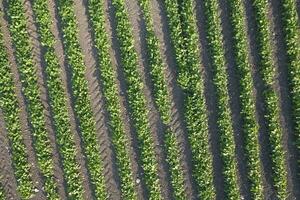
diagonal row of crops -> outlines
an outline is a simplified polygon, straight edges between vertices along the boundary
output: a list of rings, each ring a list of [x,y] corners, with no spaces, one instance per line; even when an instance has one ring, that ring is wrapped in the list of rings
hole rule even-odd
[[[167,126],[164,132],[164,143],[171,179],[171,184],[174,191],[174,199],[186,199],[185,193],[184,180],[184,176],[182,167],[181,163],[179,143],[178,144],[177,138],[174,131],[170,128],[171,118],[171,104],[170,95],[167,86],[167,81],[165,75],[165,66],[162,59],[160,52],[160,47],[158,39],[156,35],[155,36],[153,21],[151,17],[150,5],[151,1],[147,0],[138,0],[143,14],[143,19],[145,20],[146,30],[146,47],[147,51],[151,77],[153,85],[155,102],[158,108],[163,123]]]
[[[297,14],[296,5],[295,1],[287,0],[282,0],[282,20],[284,27],[285,39],[287,51],[288,59],[289,59],[288,63],[289,79],[291,93],[293,116],[293,120],[295,124],[295,134],[297,138],[297,146],[299,150],[300,148],[300,103],[299,99],[300,95],[300,52],[299,17]]]
[[[99,114],[93,111],[84,58],[85,46],[80,46],[78,25],[74,0],[32,0],[28,2],[33,7],[27,8],[24,0],[3,0],[3,5],[12,44],[5,44],[5,27],[0,33],[0,106],[9,143],[9,150],[17,190],[15,195],[23,199],[37,199],[36,192],[48,199],[62,199],[61,192],[66,194],[66,199],[85,199],[90,195],[95,199],[109,199],[120,194],[119,198],[129,200],[146,199],[161,200],[169,193],[172,199],[183,200],[191,198],[200,199],[244,199],[243,192],[247,193],[246,199],[264,199],[270,197],[278,199],[288,199],[297,194],[293,185],[297,180],[289,174],[289,152],[285,151],[286,140],[290,139],[281,123],[282,113],[278,85],[277,58],[275,52],[273,37],[277,30],[273,30],[273,14],[269,0],[204,0],[200,2],[193,0],[166,0],[154,2],[150,0],[135,0],[141,12],[143,38],[134,38],[135,24],[130,22],[129,14],[132,4],[125,0],[82,0],[90,27],[93,48],[99,80],[99,85],[104,97],[104,107],[108,120],[109,141],[114,155],[107,161],[117,168],[113,177],[117,185],[112,187],[105,174],[106,152],[101,152],[95,116]],[[300,150],[300,44],[299,19],[295,0],[280,0],[281,24],[287,59],[287,73],[291,103],[292,129],[297,138],[296,146]],[[176,78],[183,104],[178,110],[185,129],[179,132],[173,114],[173,107],[177,91],[171,91],[166,72],[174,68],[168,65],[174,61],[164,63],[164,55],[175,57]],[[55,144],[50,139],[40,85],[37,70],[40,66],[43,72],[54,130]],[[38,46],[33,46],[26,9],[31,9],[41,47],[41,63],[36,63],[33,52]],[[149,67],[150,87],[157,111],[150,114],[144,81],[141,67]],[[25,102],[26,115],[23,120],[16,90],[18,75],[13,74],[14,69],[9,56],[10,52],[15,60]],[[57,27],[63,44],[63,54],[66,66],[61,66],[53,32]],[[230,95],[236,95],[239,102],[240,132],[233,126],[235,118]],[[34,151],[32,156],[26,147],[22,123],[28,123]],[[172,51],[164,53],[156,32],[157,28],[162,30],[164,40],[170,40]],[[74,111],[76,127],[81,141],[75,141],[77,136],[72,130],[69,110],[68,91],[71,96],[71,107]],[[162,148],[166,157],[167,168],[161,163],[155,137],[163,135]],[[163,124],[162,132],[154,133],[150,121],[153,113]],[[140,62],[140,56],[135,48],[135,43],[140,43],[145,51],[146,62]],[[237,79],[238,94],[229,92],[229,78]],[[122,108],[119,85],[124,86],[128,108]],[[262,150],[261,143],[268,144],[270,164],[262,158],[265,154]],[[113,28],[112,35],[117,41],[117,49],[113,49],[107,29]],[[55,165],[52,145],[58,145],[59,165]],[[228,63],[225,46],[230,44],[233,67]],[[4,200],[10,191],[5,191],[1,179],[0,188],[0,200]],[[203,21],[197,26],[196,8],[199,4]],[[67,88],[63,85],[62,67],[67,67]],[[114,66],[111,51],[116,51],[121,62]],[[32,167],[28,157],[36,159],[38,167]],[[126,127],[127,123],[134,128],[134,133],[127,133]],[[37,190],[36,176],[40,179],[42,191]],[[137,140],[137,149],[131,147],[131,139]],[[124,110],[129,113],[129,122],[124,121]],[[241,135],[243,142],[235,142],[235,135]],[[183,158],[192,166],[185,170]],[[55,16],[51,15],[50,6],[55,5]],[[237,149],[242,149],[244,155],[239,159]],[[267,141],[261,141],[260,134],[266,134]],[[191,155],[182,155],[184,150],[191,151]],[[62,173],[63,180],[58,180],[57,173]],[[188,134],[186,140],[177,133]],[[210,74],[211,80],[206,79],[206,71]],[[234,69],[232,74],[227,72],[229,67]],[[171,182],[165,186],[163,178]],[[12,45],[12,52],[8,49],[6,45]],[[209,58],[201,62],[202,55]],[[231,29],[223,35],[224,28]],[[200,41],[199,32],[205,36]],[[160,10],[154,10],[157,2]],[[163,27],[154,27],[161,22]],[[163,21],[156,23],[157,17]],[[207,102],[212,96],[213,102]],[[220,148],[215,150],[215,143]],[[246,13],[253,15],[250,19]],[[189,145],[187,150],[183,143]],[[53,17],[58,21],[56,26]],[[142,174],[134,174],[140,170]],[[84,180],[86,172],[88,180]],[[61,190],[58,185],[65,186]],[[220,172],[222,177],[216,177]]]
[[[109,45],[107,33],[102,30],[105,30],[105,20],[103,4],[104,2],[101,0],[90,0],[88,5],[88,9],[90,17],[94,31],[95,42],[95,46],[98,50],[99,66],[101,78],[103,85],[103,91],[106,101],[106,107],[109,114],[110,120],[109,124],[111,128],[112,137],[112,141],[115,151],[117,162],[118,171],[120,179],[121,185],[121,192],[122,198],[127,199],[137,199],[137,194],[135,190],[133,178],[132,168],[130,160],[129,147],[129,143],[124,129],[124,125],[122,121],[121,108],[120,101],[118,96],[117,81],[115,73],[116,73],[113,68],[109,52]]]
[[[263,199],[263,193],[262,174],[260,162],[259,153],[260,149],[258,139],[259,132],[258,131],[258,124],[255,117],[255,111],[254,86],[249,58],[247,38],[246,34],[245,13],[243,3],[244,2],[239,0],[237,1],[232,0],[228,1],[230,9],[230,20],[233,30],[233,34],[235,58],[236,69],[239,79],[240,96],[241,108],[241,113],[243,124],[243,134],[245,147],[244,148],[246,160],[247,170],[247,174],[250,185],[251,198],[256,199]]]
[[[149,197],[149,199],[162,199],[161,187],[158,175],[158,165],[155,153],[155,149],[152,135],[151,134],[147,106],[146,100],[143,91],[144,86],[138,70],[138,56],[136,51],[134,48],[134,41],[130,27],[130,23],[126,12],[124,0],[112,0],[112,5],[114,6],[115,10],[114,16],[116,21],[116,26],[117,38],[120,46],[122,66],[127,85],[127,95],[130,108],[130,113],[137,135],[139,146],[139,158],[144,174],[144,180]]]
[[[31,130],[34,140],[34,146],[39,167],[42,176],[44,180],[44,188],[46,195],[49,199],[58,199],[57,186],[54,179],[52,153],[52,149],[45,125],[46,125],[42,102],[41,102],[36,73],[36,67],[33,59],[29,36],[26,25],[27,21],[24,12],[24,6],[23,1],[19,0],[15,1],[9,1],[8,4],[7,14],[9,19],[9,28],[15,50],[15,54],[23,89],[23,93],[26,99],[27,105],[27,110],[30,120]],[[28,190],[25,194],[27,198],[30,192],[31,186],[29,186]]]
[[[78,27],[75,16],[74,9],[74,0],[63,0],[57,2],[57,6],[58,12],[61,22],[64,42],[64,46],[68,64],[72,71],[71,78],[74,101],[74,107],[76,116],[77,116],[84,146],[83,150],[87,160],[87,166],[90,176],[93,191],[97,199],[106,199],[108,195],[106,190],[105,181],[103,173],[103,166],[100,154],[100,149],[96,134],[95,119],[94,120],[90,100],[90,96],[88,93],[88,88],[87,81],[85,78],[85,68],[82,51],[78,41]]]
[[[266,112],[265,116],[266,124],[269,135],[270,144],[271,152],[271,157],[273,168],[273,177],[274,185],[276,189],[276,196],[280,199],[286,199],[288,195],[287,190],[287,171],[285,165],[285,152],[283,148],[282,141],[283,132],[280,123],[279,97],[274,88],[275,80],[275,65],[273,59],[272,49],[271,44],[271,37],[270,22],[268,19],[268,1],[264,0],[254,1],[253,6],[255,14],[255,19],[257,23],[257,34],[258,52],[260,57],[259,64],[259,72],[263,81],[265,87],[263,92],[264,104],[266,108]]]
[[[23,199],[27,199],[31,197],[34,187],[32,180],[30,176],[30,167],[28,161],[28,157],[26,153],[26,147],[23,140],[23,136],[21,130],[19,115],[19,108],[15,92],[14,84],[7,55],[4,45],[3,35],[0,31],[0,107],[3,113],[9,140],[11,145],[10,145],[12,156],[12,161],[14,169],[14,173],[17,181],[18,187],[18,191]]]
[[[59,150],[62,160],[64,176],[67,184],[67,193],[69,198],[79,199],[83,199],[83,190],[82,181],[80,175],[79,166],[76,160],[76,149],[73,134],[70,128],[70,120],[68,116],[66,101],[66,96],[63,88],[62,81],[60,77],[61,71],[58,59],[54,51],[55,38],[51,32],[51,27],[52,23],[47,1],[39,0],[33,0],[33,7],[34,13],[38,27],[38,30],[44,51],[43,59],[45,60],[45,70],[48,90],[49,92],[51,109],[52,109],[55,127],[56,138],[59,146]]]
[[[200,74],[200,67],[197,30],[196,31],[195,17],[193,13],[193,7],[190,1],[180,4],[176,1],[168,0],[164,1],[167,13],[169,26],[171,33],[171,38],[175,52],[178,69],[178,76],[177,80],[184,91],[186,96],[185,99],[185,120],[187,124],[188,134],[190,144],[193,155],[193,176],[197,184],[197,188],[201,199],[215,199],[215,190],[213,184],[213,175],[212,160],[209,149],[208,123],[207,119],[205,102],[203,81]],[[182,16],[179,12],[179,5],[182,5],[182,9],[186,11],[188,15]]]

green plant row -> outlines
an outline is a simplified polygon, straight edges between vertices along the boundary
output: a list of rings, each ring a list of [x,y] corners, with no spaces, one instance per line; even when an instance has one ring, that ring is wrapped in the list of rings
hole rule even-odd
[[[162,199],[161,191],[161,187],[158,175],[158,163],[156,158],[153,138],[151,134],[148,116],[148,111],[145,97],[143,93],[143,83],[138,70],[138,58],[136,50],[134,48],[134,41],[130,27],[131,27],[125,7],[125,3],[124,0],[112,0],[112,3],[115,9],[115,17],[117,26],[116,28],[117,36],[120,46],[122,65],[128,88],[127,89],[127,93],[130,109],[130,114],[136,130],[139,147],[139,158],[144,174],[143,178],[145,182],[147,192],[149,193],[149,199]]]
[[[279,98],[274,88],[273,88],[275,81],[276,76],[275,71],[275,66],[272,55],[270,22],[268,15],[269,6],[267,0],[256,0],[253,4],[255,18],[257,25],[257,43],[259,44],[258,51],[260,57],[259,64],[259,72],[263,80],[265,88],[263,94],[264,99],[264,103],[266,107],[266,113],[265,118],[269,135],[270,144],[271,152],[271,158],[273,166],[273,177],[274,185],[276,189],[276,194],[278,199],[286,199],[288,194],[287,189],[287,171],[285,165],[285,152],[283,148],[282,141],[282,137],[283,133],[280,124],[280,117]]]
[[[198,45],[199,39],[197,33],[196,20],[194,14],[194,8],[191,1],[180,2],[171,0],[165,0],[164,2],[168,18],[168,22],[170,30],[170,34],[175,53],[178,71],[177,81],[185,93],[185,119],[187,126],[189,142],[191,146],[193,166],[193,174],[192,174],[196,184],[200,199],[215,199],[215,189],[213,183],[213,176],[212,157],[210,152],[208,130],[208,122],[204,92],[204,86],[200,70],[200,66],[199,49]],[[178,10],[181,5],[182,13]]]
[[[240,97],[241,107],[241,113],[243,124],[242,124],[244,143],[245,145],[244,150],[246,159],[247,173],[248,178],[250,185],[251,198],[259,200],[259,199],[263,199],[263,193],[262,172],[260,160],[260,150],[258,138],[259,134],[258,128],[258,123],[256,120],[254,92],[254,87],[250,64],[249,61],[248,45],[246,33],[245,14],[244,8],[242,0],[229,0],[228,4],[230,8],[230,21],[233,29],[233,39],[234,45],[233,45],[235,56],[236,71],[239,78]]]
[[[289,60],[289,69],[288,67],[289,74],[291,94],[293,105],[293,120],[295,124],[295,134],[297,137],[297,146],[300,150],[300,99],[299,101],[300,93],[300,42],[299,17],[297,13],[295,1],[289,0],[283,0],[282,2],[283,8],[282,17],[284,28],[285,39],[287,48],[287,52]]]
[[[78,28],[74,11],[74,4],[73,0],[62,0],[57,2],[58,11],[61,22],[63,33],[64,45],[68,63],[72,71],[71,80],[74,99],[75,113],[79,121],[80,130],[84,147],[84,151],[87,161],[87,166],[90,176],[91,182],[96,199],[107,199],[108,197],[105,184],[105,179],[103,173],[103,166],[100,154],[100,148],[96,133],[96,124],[93,116],[87,82],[85,79],[85,66],[82,51],[78,41]]]
[[[24,199],[29,199],[33,193],[34,186],[31,178],[30,171],[30,167],[28,161],[28,157],[26,153],[26,147],[24,143],[21,128],[19,114],[20,112],[19,107],[15,93],[15,89],[7,53],[4,44],[3,35],[0,31],[0,108],[3,113],[11,149],[12,157],[12,162],[20,196]]]
[[[50,100],[50,104],[53,114],[55,128],[56,140],[59,145],[59,152],[62,158],[63,171],[65,180],[66,180],[67,192],[68,197],[72,199],[83,199],[83,183],[80,174],[79,165],[76,160],[76,148],[73,134],[70,128],[70,121],[67,108],[66,99],[66,95],[62,83],[61,76],[60,78],[61,71],[58,58],[54,51],[55,39],[51,31],[51,24],[52,26],[51,16],[48,7],[48,2],[43,0],[33,0],[33,9],[36,20],[38,26],[38,30],[42,45],[45,51],[44,55],[46,78]]]
[[[15,49],[15,53],[21,80],[23,93],[26,99],[28,115],[31,127],[31,131],[34,139],[34,148],[35,148],[38,165],[44,182],[44,191],[48,199],[58,199],[57,185],[55,181],[53,169],[54,165],[52,157],[52,149],[46,128],[43,106],[40,98],[40,94],[37,80],[36,67],[33,59],[29,36],[26,25],[26,18],[24,14],[24,2],[21,0],[16,0],[14,1],[9,1],[7,12],[9,19],[9,28]]]
[[[0,200],[5,200],[5,192],[4,188],[0,182]],[[0,178],[1,178],[1,177],[0,176]]]
[[[163,122],[167,127],[164,133],[164,144],[166,152],[167,160],[171,177],[171,184],[174,191],[174,195],[175,199],[186,199],[183,169],[182,170],[179,144],[177,140],[176,136],[169,126],[171,121],[171,104],[170,95],[167,88],[167,81],[165,75],[165,66],[162,59],[160,52],[159,40],[155,34],[154,29],[153,21],[151,17],[150,4],[151,1],[147,0],[139,0],[140,7],[141,7],[146,26],[146,39],[149,67],[150,65],[150,72],[154,90],[154,98]]]
[[[130,154],[129,149],[130,145],[127,138],[122,120],[120,100],[118,96],[118,91],[116,75],[112,65],[109,50],[110,46],[107,33],[105,31],[105,18],[103,5],[103,1],[99,0],[89,0],[88,3],[88,8],[89,14],[92,24],[94,31],[94,44],[98,51],[100,74],[103,85],[103,90],[104,96],[106,100],[105,105],[107,109],[110,119],[109,123],[111,130],[112,138],[112,142],[115,150],[117,166],[120,179],[121,187],[121,191],[122,199],[128,199],[132,200],[137,199],[137,194],[135,190],[135,187],[130,159]]]
[[[208,46],[212,64],[212,70],[214,74],[213,81],[214,86],[216,91],[217,103],[217,120],[218,132],[220,136],[220,142],[221,158],[223,162],[224,188],[226,198],[231,199],[239,199],[240,197],[238,184],[237,179],[237,163],[235,155],[235,147],[234,134],[232,124],[230,105],[230,101],[228,91],[228,79],[227,75],[226,66],[225,56],[221,26],[221,21],[218,12],[218,0],[204,0],[204,7],[205,11]]]

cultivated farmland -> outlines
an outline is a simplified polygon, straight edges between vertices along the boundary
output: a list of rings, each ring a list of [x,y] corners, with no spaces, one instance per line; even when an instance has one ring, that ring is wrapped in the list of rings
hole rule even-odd
[[[63,199],[136,200],[143,199],[160,200],[164,199],[187,200],[199,199],[212,200],[289,200],[300,199],[300,1],[294,0],[0,0],[0,200],[18,199],[55,200]]]

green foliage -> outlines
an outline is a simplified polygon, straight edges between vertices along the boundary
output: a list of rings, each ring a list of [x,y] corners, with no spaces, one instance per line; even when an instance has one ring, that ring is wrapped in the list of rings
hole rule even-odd
[[[127,199],[132,200],[137,199],[137,194],[134,188],[134,183],[132,169],[130,159],[129,149],[130,145],[126,136],[122,120],[121,109],[120,101],[118,95],[118,89],[116,84],[117,80],[111,61],[109,50],[109,43],[107,34],[104,30],[105,30],[105,21],[103,5],[103,1],[95,0],[89,0],[88,3],[88,8],[90,17],[94,31],[95,41],[95,46],[98,50],[99,65],[101,80],[102,78],[104,96],[106,100],[105,105],[108,111],[109,116],[110,120],[109,124],[111,129],[112,137],[112,142],[115,150],[117,166],[121,184],[121,191],[122,199]]]
[[[167,87],[167,81],[164,74],[165,70],[165,66],[163,63],[162,58],[160,54],[159,42],[157,37],[154,32],[153,23],[151,16],[150,5],[150,0],[140,0],[139,2],[142,10],[146,25],[146,39],[149,67],[150,65],[150,72],[153,85],[154,91],[155,102],[158,108],[162,120],[166,126],[170,126],[171,116],[171,105],[170,96]],[[169,128],[167,128],[164,133],[164,143],[165,149],[167,153],[167,161],[169,165],[169,169],[171,176],[171,184],[173,188],[174,192],[175,199],[186,199],[183,170],[181,164],[180,154],[180,150],[179,145],[174,132]]]
[[[3,187],[1,183],[0,184],[0,200],[5,200],[5,192]],[[1,178],[1,177],[0,176],[0,178]],[[26,198],[26,197],[25,196],[25,198]]]
[[[59,151],[62,157],[63,170],[65,179],[67,184],[67,194],[70,199],[83,199],[83,189],[79,166],[76,160],[76,149],[73,135],[70,128],[70,121],[67,109],[66,100],[66,94],[65,94],[60,75],[61,71],[58,59],[54,51],[54,45],[55,39],[51,31],[51,27],[52,23],[47,1],[41,0],[33,0],[33,7],[38,27],[38,30],[42,45],[45,50],[45,54],[44,54],[46,78],[49,94],[51,107],[53,114],[55,128],[56,138],[59,145]]]
[[[15,93],[14,83],[12,77],[10,69],[10,64],[8,60],[7,54],[5,50],[2,32],[0,32],[0,107],[3,113],[11,149],[12,157],[12,162],[14,169],[14,173],[17,181],[19,194],[24,199],[29,199],[33,193],[34,186],[31,177],[30,171],[30,167],[28,161],[28,157],[26,153],[26,147],[23,140],[23,136],[21,130],[20,120],[19,115],[20,111]]]
[[[288,57],[288,61],[289,81],[291,96],[292,101],[293,105],[293,120],[295,124],[295,129],[294,127],[295,134],[297,138],[297,146],[299,150],[300,148],[300,91],[300,42],[299,17],[297,14],[296,8],[295,1],[289,0],[282,0],[282,18],[284,27],[284,31],[286,44]]]
[[[246,32],[245,13],[243,5],[243,1],[239,0],[230,0],[228,1],[230,8],[230,18],[233,30],[234,38],[233,36],[236,70],[239,78],[239,82],[241,107],[241,114],[243,122],[243,133],[245,148],[244,146],[245,152],[246,162],[248,178],[250,184],[251,198],[256,199],[263,199],[263,191],[262,174],[260,162],[259,153],[260,149],[258,139],[259,132],[258,131],[258,124],[255,118],[255,100],[253,95],[254,93],[253,89],[254,87],[249,60],[248,48]]]
[[[34,140],[34,144],[39,168],[44,181],[44,188],[47,198],[52,199],[58,199],[57,187],[54,176],[53,171],[52,149],[45,126],[46,125],[42,102],[41,102],[37,80],[36,67],[32,55],[32,49],[30,43],[29,35],[26,28],[26,18],[24,14],[24,8],[23,1],[18,0],[8,2],[8,8],[6,11],[8,15],[10,24],[9,27],[15,49],[15,53],[22,84],[22,90],[27,102],[27,109],[29,116],[29,120],[31,125],[31,129]],[[28,197],[28,194],[24,195]]]
[[[177,1],[171,0],[166,0],[164,1],[167,13],[169,26],[171,33],[171,38],[175,53],[178,69],[178,74],[177,81],[185,92],[185,120],[187,125],[189,141],[191,146],[193,163],[193,177],[196,183],[200,198],[203,199],[215,199],[215,191],[213,183],[213,175],[212,158],[209,149],[208,123],[207,118],[203,82],[200,71],[200,64],[198,44],[199,40],[198,38],[195,17],[193,11],[194,8],[191,1],[181,2],[179,5]],[[182,12],[177,9],[181,6]]]
[[[162,199],[160,182],[158,175],[158,166],[155,154],[154,144],[149,125],[148,114],[145,97],[143,93],[143,84],[138,71],[138,60],[137,53],[134,48],[134,42],[132,34],[132,30],[130,30],[130,23],[126,12],[124,0],[112,0],[112,3],[115,9],[115,16],[117,24],[116,30],[121,52],[122,64],[128,88],[127,93],[129,102],[131,118],[132,118],[137,133],[137,137],[139,145],[139,157],[144,173],[144,179],[149,195],[149,199]]]
[[[205,0],[204,5],[206,24],[206,29],[208,44],[209,51],[211,59],[213,75],[213,82],[216,93],[217,101],[217,120],[218,132],[220,136],[220,146],[221,158],[223,162],[224,188],[226,198],[231,199],[239,199],[240,197],[238,184],[237,179],[237,162],[235,156],[235,146],[230,107],[228,89],[228,85],[224,47],[222,39],[221,21],[218,12],[218,0]]]
[[[266,107],[266,112],[265,119],[267,123],[267,127],[269,135],[271,152],[271,158],[273,166],[273,177],[274,185],[276,189],[276,194],[279,199],[285,199],[288,197],[287,186],[287,171],[285,165],[285,152],[283,148],[282,141],[282,130],[280,124],[280,117],[279,98],[275,91],[275,89],[273,88],[275,80],[275,65],[273,61],[271,43],[271,35],[268,9],[269,7],[267,0],[256,0],[253,4],[254,11],[255,15],[255,19],[257,24],[257,36],[256,38],[259,45],[258,51],[260,57],[259,66],[259,71],[262,78],[265,86],[263,95],[264,97],[264,103]]]
[[[74,11],[74,4],[73,0],[62,0],[57,2],[57,7],[62,26],[64,43],[68,63],[72,71],[72,75],[71,80],[74,99],[75,111],[78,120],[84,146],[83,148],[87,159],[87,166],[90,176],[94,192],[97,199],[107,199],[108,196],[105,185],[105,181],[103,173],[103,167],[100,155],[100,149],[96,134],[96,126],[90,102],[90,96],[88,93],[88,86],[84,76],[85,72],[85,67],[82,52],[78,40],[78,28]]]

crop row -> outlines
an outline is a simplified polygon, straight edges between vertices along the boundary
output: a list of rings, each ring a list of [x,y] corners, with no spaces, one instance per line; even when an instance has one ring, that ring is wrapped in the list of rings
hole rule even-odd
[[[45,60],[45,71],[50,100],[50,104],[52,111],[54,120],[56,139],[59,145],[59,152],[62,158],[62,162],[64,175],[67,185],[67,192],[69,198],[82,199],[83,191],[82,181],[80,175],[79,165],[76,161],[76,149],[73,135],[70,128],[70,122],[67,109],[65,93],[60,76],[61,72],[58,59],[54,51],[55,39],[51,31],[51,27],[52,23],[47,1],[41,0],[33,0],[33,7],[34,13],[38,27],[38,30],[42,45],[44,49],[43,59]]]
[[[181,164],[180,151],[179,144],[177,140],[176,136],[169,126],[171,121],[171,106],[170,95],[167,88],[167,81],[164,74],[165,72],[165,66],[162,59],[160,52],[159,43],[158,39],[154,32],[153,21],[151,17],[150,6],[151,1],[147,0],[139,0],[140,7],[141,7],[146,26],[146,45],[148,56],[148,61],[150,68],[150,72],[154,90],[154,98],[163,122],[167,127],[164,133],[164,144],[166,151],[167,160],[171,177],[171,184],[173,188],[174,192],[175,199],[186,199],[184,183],[184,179],[183,170]]]
[[[5,193],[4,188],[0,182],[0,200],[5,200]],[[2,178],[1,176],[0,178]]]
[[[200,71],[200,64],[198,43],[199,39],[198,38],[196,24],[192,2],[190,1],[181,2],[180,5],[177,1],[169,0],[165,0],[164,2],[168,18],[168,21],[172,43],[175,51],[175,55],[178,69],[177,81],[185,93],[185,119],[187,126],[189,140],[192,152],[193,168],[193,176],[201,199],[214,199],[216,194],[213,183],[213,175],[212,158],[209,146],[208,123],[204,93],[204,86]],[[179,12],[179,5],[182,6],[182,13]]]
[[[264,103],[266,107],[266,113],[265,117],[269,136],[271,152],[271,158],[273,166],[273,179],[275,187],[277,191],[276,194],[279,199],[286,199],[288,194],[287,193],[287,172],[285,166],[285,154],[282,143],[282,130],[280,124],[279,98],[274,88],[273,88],[275,81],[275,65],[273,61],[271,43],[271,37],[270,24],[268,16],[269,5],[267,0],[258,0],[253,3],[255,18],[257,25],[257,34],[258,52],[260,57],[259,64],[259,71],[265,86],[263,94],[264,99]]]
[[[255,113],[254,87],[250,64],[249,59],[247,38],[246,34],[245,13],[243,5],[243,1],[239,0],[229,0],[230,14],[230,21],[232,25],[233,35],[233,39],[234,45],[233,45],[235,57],[236,71],[239,78],[240,97],[241,107],[241,114],[243,122],[242,129],[243,127],[243,135],[245,147],[244,146],[245,153],[247,170],[247,174],[250,185],[251,198],[256,199],[263,199],[263,187],[261,173],[260,156],[259,152],[260,150],[258,138],[259,133],[258,130],[258,124],[256,120]]]
[[[293,120],[295,124],[295,134],[298,138],[297,139],[297,146],[300,150],[300,136],[299,138],[300,132],[300,99],[299,101],[300,93],[300,51],[299,18],[296,8],[295,1],[287,0],[283,0],[282,3],[283,8],[282,17],[284,28],[285,39],[287,48],[287,52],[289,60],[289,69],[288,67],[290,82],[291,96],[293,104]]]
[[[90,101],[90,96],[88,93],[88,87],[87,82],[85,79],[85,64],[84,64],[82,51],[78,41],[78,28],[74,11],[74,4],[73,0],[62,0],[57,2],[58,13],[61,21],[64,43],[67,60],[72,72],[71,78],[74,101],[75,113],[79,122],[79,126],[82,137],[84,151],[87,161],[87,166],[90,177],[93,190],[97,199],[105,199],[108,197],[105,184],[105,179],[103,173],[103,167],[100,152],[99,141],[98,143],[96,132],[96,124],[94,119]]]
[[[17,181],[18,189],[21,197],[28,200],[31,196],[33,191],[33,183],[30,174],[30,167],[28,161],[28,157],[26,154],[26,147],[24,143],[21,128],[19,115],[20,111],[15,93],[14,83],[12,78],[12,74],[10,70],[10,64],[8,60],[8,56],[5,50],[3,36],[2,32],[0,32],[0,107],[3,113],[9,140],[11,145],[12,161],[15,176]]]
[[[143,84],[138,69],[138,58],[137,53],[134,48],[134,42],[132,34],[132,30],[130,30],[130,24],[126,10],[124,0],[111,0],[115,10],[114,16],[116,20],[116,28],[117,36],[120,46],[122,65],[127,85],[127,93],[130,109],[131,118],[132,118],[137,135],[139,152],[139,158],[144,174],[144,178],[146,189],[149,194],[149,199],[162,199],[161,191],[161,187],[158,175],[158,164],[156,159],[153,138],[151,134],[148,116],[148,111],[145,97],[143,93]]]
[[[117,165],[120,178],[121,188],[121,194],[123,199],[128,199],[132,200],[137,199],[137,195],[134,187],[134,183],[129,151],[129,143],[124,130],[124,126],[122,121],[121,108],[120,101],[118,97],[118,89],[116,83],[117,81],[115,72],[112,65],[110,56],[109,51],[109,43],[107,33],[103,30],[105,30],[105,18],[103,5],[103,1],[97,0],[89,0],[88,3],[88,8],[89,14],[92,24],[94,31],[94,44],[98,51],[99,66],[101,79],[102,79],[104,96],[106,100],[105,104],[110,118],[109,124],[111,129],[112,137],[112,143],[114,147],[115,151]]]
[[[211,59],[212,66],[212,70],[214,75],[213,79],[213,83],[216,91],[217,103],[217,120],[218,132],[220,136],[220,146],[221,158],[223,162],[223,166],[224,184],[225,195],[229,199],[239,199],[239,189],[237,179],[237,162],[235,156],[235,149],[234,134],[232,126],[231,112],[230,107],[228,89],[228,85],[224,47],[222,39],[221,21],[218,12],[218,0],[205,0],[204,4],[206,23],[206,29],[208,44],[209,51]]]
[[[48,199],[58,199],[57,186],[54,177],[53,170],[52,149],[45,126],[46,125],[42,102],[41,102],[37,79],[36,68],[32,54],[32,49],[30,42],[29,35],[26,28],[26,18],[24,14],[24,6],[23,1],[19,0],[14,1],[9,1],[7,12],[9,19],[9,27],[15,49],[15,53],[22,84],[22,90],[27,102],[27,109],[32,133],[34,140],[34,144],[39,168],[44,181],[44,190]]]

